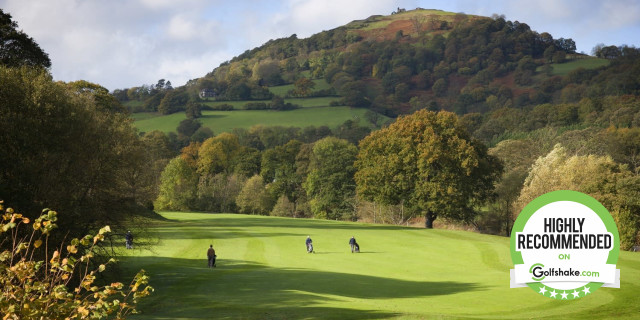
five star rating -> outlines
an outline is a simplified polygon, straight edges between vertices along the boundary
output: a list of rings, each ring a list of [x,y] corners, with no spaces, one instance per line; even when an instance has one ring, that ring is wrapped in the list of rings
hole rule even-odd
[[[574,299],[578,298],[583,297],[591,293],[590,291],[590,287],[586,286],[570,290],[559,290],[545,286],[546,285],[541,285],[538,289],[541,295],[556,299],[565,300]]]

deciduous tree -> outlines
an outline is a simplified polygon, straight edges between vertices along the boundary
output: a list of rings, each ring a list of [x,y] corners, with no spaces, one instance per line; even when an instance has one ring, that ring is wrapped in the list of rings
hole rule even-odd
[[[229,173],[233,172],[233,166],[235,158],[238,156],[241,148],[237,136],[229,133],[223,133],[215,137],[210,138],[204,141],[198,152],[197,168],[199,175],[214,175],[220,173]]]
[[[292,215],[295,214],[297,201],[303,196],[304,190],[302,187],[302,176],[297,173],[296,158],[301,149],[302,143],[296,140],[292,140],[282,146],[278,146],[274,148],[264,151],[262,157],[261,172],[260,174],[266,182],[271,184],[273,194],[277,196],[285,195],[290,202],[294,204]]]
[[[0,9],[0,65],[4,65],[9,67],[28,66],[37,66],[45,68],[49,68],[51,64],[48,54],[44,52],[34,40],[26,34],[20,30],[17,23],[13,21],[11,15]]]
[[[145,156],[146,151],[131,123],[129,117],[114,99],[104,94],[106,90],[98,85],[82,82],[68,84],[52,81],[51,76],[46,70],[28,67],[8,68],[0,65],[0,106],[0,149],[4,155],[0,159],[0,199],[11,199],[16,208],[24,212],[34,211],[46,204],[64,212],[69,218],[61,222],[61,227],[74,236],[85,233],[99,224],[117,226],[139,205],[149,200],[140,197],[147,192],[131,194],[132,190],[142,191],[146,187],[138,184],[147,179],[134,179],[145,175],[143,171],[151,169]]]
[[[491,196],[494,184],[501,172],[501,165],[497,159],[487,154],[486,147],[469,136],[455,114],[448,112],[433,112],[421,110],[409,116],[402,117],[388,127],[374,132],[360,142],[360,150],[356,164],[357,171],[355,175],[358,194],[367,200],[371,200],[384,204],[399,204],[402,200],[408,208],[423,213],[426,218],[425,226],[431,228],[435,219],[440,216],[461,220],[469,220],[473,215],[473,207]]]
[[[294,94],[297,96],[304,97],[309,95],[315,86],[315,82],[307,78],[303,77],[300,77],[294,84]]]
[[[188,165],[186,161],[180,157],[176,157],[169,162],[162,173],[160,180],[159,195],[155,202],[155,207],[159,209],[178,210],[186,210],[193,209],[197,195],[198,177],[196,170]]]
[[[241,213],[260,214],[268,214],[271,210],[274,204],[273,200],[266,188],[262,176],[256,175],[247,180],[236,199],[236,203]]]
[[[525,181],[521,192],[515,205],[515,211],[517,215],[530,201],[545,193],[557,190],[573,190],[583,192],[592,196],[598,200],[610,211],[617,223],[621,238],[621,248],[628,249],[640,241],[640,200],[638,196],[640,192],[640,178],[634,175],[628,170],[627,166],[616,163],[608,156],[589,155],[585,156],[570,156],[559,143],[546,156],[538,158],[532,167]]]
[[[345,140],[332,137],[328,137],[315,142],[311,155],[310,172],[304,184],[310,203],[312,211],[316,217],[320,218],[331,219],[343,218],[354,211],[350,206],[350,201],[355,195],[355,182],[353,176],[355,172],[354,163],[357,152],[356,146]]]

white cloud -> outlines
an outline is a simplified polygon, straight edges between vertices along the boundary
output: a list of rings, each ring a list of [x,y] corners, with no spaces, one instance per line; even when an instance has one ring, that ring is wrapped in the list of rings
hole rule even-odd
[[[178,10],[193,7],[199,7],[206,3],[206,0],[146,0],[138,0],[144,7],[151,9],[159,10],[166,9]]]
[[[164,59],[158,64],[158,73],[166,75],[166,79],[185,79],[180,83],[183,84],[188,80],[198,78],[213,70],[218,64],[214,65],[214,62],[219,61],[219,62],[227,60],[231,58],[232,54],[225,52],[212,52],[188,59]],[[178,83],[172,81],[174,86]]]
[[[509,19],[527,23],[535,30],[541,32],[548,31],[555,37],[570,37],[575,39],[579,50],[589,51],[595,43],[619,44],[624,43],[640,45],[637,34],[640,30],[640,4],[637,0],[583,1],[560,0],[520,1],[494,0],[477,1],[465,0],[383,0],[379,1],[355,0],[284,0],[280,2],[267,1],[153,0],[80,1],[76,0],[0,0],[0,8],[12,15],[22,29],[35,40],[52,59],[52,72],[56,80],[72,81],[81,79],[98,83],[110,89],[121,88],[153,83],[162,78],[168,79],[176,86],[184,84],[187,80],[203,76],[224,61],[269,40],[296,34],[301,38],[376,14],[387,14],[399,7],[410,9],[419,7],[486,15],[502,12]]]
[[[168,27],[168,33],[171,38],[182,40],[187,40],[192,39],[197,36],[197,29],[194,23],[191,19],[187,18],[183,15],[176,15],[170,19]]]
[[[19,0],[0,1],[0,7],[10,13],[24,31],[35,39],[52,60],[52,72],[56,80],[72,81],[81,79],[98,83],[110,89],[129,87],[157,81],[161,78],[169,79],[176,85],[182,85],[189,79],[202,76],[229,57],[227,37],[216,36],[227,33],[225,28],[202,12],[214,3],[201,0],[175,1],[123,1],[113,2],[60,0],[56,1],[36,0],[27,3]]]
[[[622,0],[624,1],[605,1],[600,3],[601,7],[598,11],[600,14],[598,18],[599,23],[598,25],[603,28],[608,29],[622,28],[634,25],[638,26],[640,19],[640,2],[636,1]]]
[[[403,7],[414,8],[418,5],[413,1],[402,1],[384,0],[380,1],[360,0],[352,0],[348,1],[340,0],[293,0],[289,2],[288,10],[286,14],[278,17],[280,21],[273,21],[282,28],[297,30],[296,34],[303,37],[307,37],[313,34],[321,31],[335,28],[354,20],[366,18],[371,15],[378,14],[386,15],[395,10],[398,6]]]

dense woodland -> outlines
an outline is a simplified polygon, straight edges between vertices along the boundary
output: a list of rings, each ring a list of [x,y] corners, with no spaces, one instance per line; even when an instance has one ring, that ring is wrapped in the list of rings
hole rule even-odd
[[[110,94],[99,85],[83,82],[55,83],[46,69],[6,62],[3,58],[2,122],[3,173],[0,177],[0,197],[29,212],[47,205],[74,217],[66,228],[80,232],[102,223],[125,223],[127,214],[149,210],[190,210],[369,221],[401,224],[421,216],[429,228],[436,220],[467,225],[481,232],[508,235],[516,215],[525,203],[548,190],[572,189],[593,195],[609,209],[618,223],[625,250],[639,243],[640,232],[640,51],[634,47],[597,46],[592,53],[606,62],[600,67],[576,68],[560,73],[567,64],[596,58],[575,52],[575,42],[531,30],[525,23],[508,21],[500,15],[491,18],[416,9],[392,16],[406,22],[404,28],[372,28],[389,17],[375,16],[299,40],[296,36],[274,40],[244,53],[178,88],[162,78],[157,84],[116,90]],[[349,120],[339,127],[253,127],[215,135],[215,128],[203,128],[197,120],[209,107],[206,101],[252,101],[246,108],[263,108],[283,112],[296,106],[284,106],[283,97],[334,96],[340,105],[370,109],[366,120],[377,126],[380,113],[397,119],[372,133],[371,126]],[[137,134],[127,116],[129,112],[186,113],[188,118],[171,134],[154,131]],[[268,87],[286,84],[295,86],[286,96],[275,96]],[[310,79],[324,79],[330,89],[315,90]],[[200,98],[200,91],[216,92],[213,98]]]

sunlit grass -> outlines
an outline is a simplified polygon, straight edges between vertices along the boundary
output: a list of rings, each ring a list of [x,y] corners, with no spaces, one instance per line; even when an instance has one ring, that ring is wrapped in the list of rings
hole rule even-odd
[[[249,128],[256,125],[293,127],[320,126],[325,125],[333,128],[349,120],[360,121],[360,125],[368,125],[363,114],[368,110],[345,107],[310,107],[298,109],[287,111],[253,110],[213,111],[202,111],[203,117],[199,119],[203,126],[212,129],[214,133],[229,132],[236,128]],[[170,115],[150,118],[136,121],[135,125],[141,133],[156,130],[166,132],[175,132],[181,120],[187,119],[185,113],[176,113]],[[319,100],[328,98],[315,98]]]
[[[160,242],[150,250],[123,251],[123,265],[128,273],[143,268],[151,275],[151,283],[156,289],[155,295],[141,304],[142,314],[134,319],[375,319],[398,318],[406,319],[455,318],[513,319],[548,318],[576,319],[589,318],[635,318],[640,311],[636,296],[640,287],[640,253],[622,252],[618,263],[622,276],[621,289],[601,288],[592,295],[573,301],[556,301],[542,297],[528,288],[509,289],[509,270],[512,266],[508,238],[458,231],[421,229],[319,220],[279,218],[258,216],[166,212],[161,214],[170,220],[155,223],[149,230]],[[217,269],[206,268],[206,249],[212,243],[218,254]],[[362,254],[350,254],[348,239],[354,235],[361,246]],[[313,238],[316,254],[306,254],[304,243],[307,234]]]

